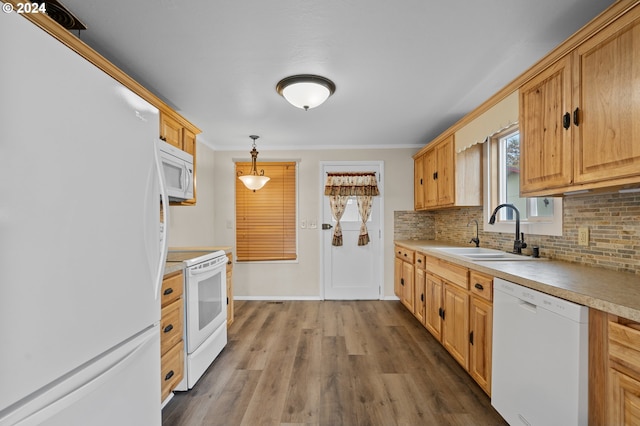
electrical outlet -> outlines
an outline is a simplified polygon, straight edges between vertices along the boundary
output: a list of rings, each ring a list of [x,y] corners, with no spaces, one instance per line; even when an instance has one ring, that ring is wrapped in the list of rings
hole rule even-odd
[[[589,228],[587,227],[581,227],[579,228],[578,237],[578,244],[581,246],[588,246],[589,244]]]
[[[309,223],[309,228],[313,229],[317,229],[317,224],[316,220],[310,220]]]
[[[302,221],[301,219],[301,227],[302,229],[306,229],[307,227],[307,222],[304,218]]]

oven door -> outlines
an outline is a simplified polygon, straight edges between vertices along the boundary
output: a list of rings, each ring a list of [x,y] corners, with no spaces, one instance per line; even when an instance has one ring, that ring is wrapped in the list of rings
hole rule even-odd
[[[187,303],[186,315],[187,319],[187,327],[186,338],[188,354],[192,353],[217,329],[226,323],[226,264],[227,258],[225,256],[211,261],[212,265],[205,267],[194,266],[187,269],[186,291]]]

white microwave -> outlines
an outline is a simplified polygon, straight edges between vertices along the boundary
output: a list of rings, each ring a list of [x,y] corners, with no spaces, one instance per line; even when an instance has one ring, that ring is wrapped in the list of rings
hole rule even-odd
[[[194,178],[193,173],[193,156],[190,154],[175,147],[164,141],[159,140],[158,144],[161,164],[166,186],[166,191],[170,201],[181,201],[188,200],[193,198],[193,183]]]

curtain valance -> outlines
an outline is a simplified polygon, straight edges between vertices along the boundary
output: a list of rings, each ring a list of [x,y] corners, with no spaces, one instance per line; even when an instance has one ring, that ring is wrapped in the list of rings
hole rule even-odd
[[[375,172],[328,172],[325,188],[324,195],[331,196],[337,195],[346,196],[379,196],[379,190],[377,184]]]

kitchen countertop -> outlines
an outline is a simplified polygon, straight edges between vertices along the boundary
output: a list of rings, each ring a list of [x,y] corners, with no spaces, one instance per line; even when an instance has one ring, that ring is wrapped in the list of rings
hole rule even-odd
[[[517,261],[472,261],[434,249],[438,247],[458,247],[456,245],[430,240],[395,240],[395,244],[458,264],[477,271],[500,278],[583,305],[640,322],[640,279],[638,275],[543,258],[537,260]]]
[[[189,247],[169,247],[169,252],[194,252],[194,258],[202,254],[220,250],[224,251],[227,254],[231,254],[233,248],[229,246],[193,246]],[[184,269],[184,265],[182,261],[174,262],[167,261],[165,264],[165,268],[164,273],[165,276],[172,273],[180,271]]]

